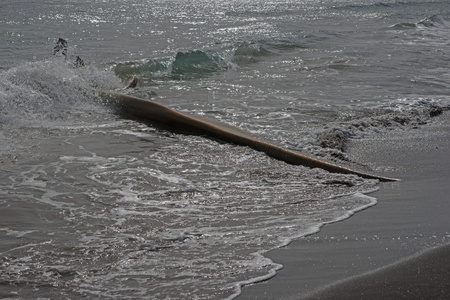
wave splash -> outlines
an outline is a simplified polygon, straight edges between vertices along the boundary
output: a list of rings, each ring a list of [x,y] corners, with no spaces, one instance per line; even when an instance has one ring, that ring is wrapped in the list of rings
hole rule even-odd
[[[69,120],[74,113],[91,110],[95,101],[91,100],[96,97],[93,89],[97,87],[114,89],[121,86],[120,80],[111,71],[103,71],[92,66],[80,68],[75,68],[64,60],[58,59],[45,60],[25,63],[0,73],[0,92],[1,96],[0,109],[3,124],[11,122],[24,125],[31,124],[41,121],[55,121],[61,119]]]
[[[114,89],[122,86],[120,80],[113,72],[106,70],[101,70],[93,66],[88,66],[81,68],[74,68],[74,65],[58,56],[43,60],[23,63],[15,67],[0,71],[0,138],[2,142],[0,148],[0,159],[12,160],[21,152],[32,148],[41,143],[42,138],[59,135],[64,128],[71,130],[82,130],[90,126],[98,126],[111,118],[104,116],[112,113],[103,105],[103,101],[95,92],[96,87]]]

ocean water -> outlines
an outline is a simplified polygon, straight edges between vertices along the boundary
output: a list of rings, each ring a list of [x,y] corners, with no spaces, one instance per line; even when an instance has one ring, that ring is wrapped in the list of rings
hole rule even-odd
[[[347,155],[342,141],[394,131],[402,134],[433,122],[433,116],[450,107],[450,8],[448,1],[416,0],[394,1],[356,0],[312,1],[199,0],[195,1],[95,0],[48,0],[44,1],[2,0],[0,8],[0,297],[16,299],[44,298],[161,299],[229,299],[238,296],[242,285],[269,278],[281,267],[263,256],[265,251],[288,244],[294,238],[317,232],[324,224],[344,220],[356,212],[377,204],[370,193],[379,187],[378,181],[285,164],[251,149],[122,117],[94,89],[120,89],[127,75],[139,76],[139,85],[128,93],[153,100],[184,112],[205,115],[275,141],[291,149],[298,149],[346,166],[382,175],[382,168],[372,170]],[[52,51],[59,37],[68,40],[67,57]],[[74,68],[76,56],[82,57],[86,67]]]

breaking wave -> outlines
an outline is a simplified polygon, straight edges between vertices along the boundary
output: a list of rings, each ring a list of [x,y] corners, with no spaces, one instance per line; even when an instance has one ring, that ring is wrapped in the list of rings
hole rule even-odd
[[[92,101],[95,96],[94,88],[99,87],[113,89],[121,86],[120,80],[111,72],[99,70],[95,67],[74,68],[70,63],[59,59],[51,59],[42,61],[28,62],[0,73],[0,93],[2,97],[0,108],[3,123],[10,121],[28,123],[43,120],[54,121],[59,119],[70,120],[73,113],[91,110],[96,101]]]
[[[139,61],[134,61],[118,63],[113,70],[123,79],[130,74],[134,74],[140,77],[148,80],[165,78],[174,80],[202,78],[234,68],[237,65],[244,65],[257,62],[268,56],[275,54],[278,51],[288,50],[302,46],[286,42],[281,41],[274,43],[262,42],[244,42],[234,45],[212,50],[196,50],[180,51],[172,56],[167,57],[146,59]]]
[[[395,24],[390,27],[393,29],[401,30],[404,29],[414,29],[420,27],[430,27],[441,26],[445,26],[445,22],[446,23],[442,17],[438,15],[433,15],[431,16],[423,19],[415,23],[409,22],[404,22]]]

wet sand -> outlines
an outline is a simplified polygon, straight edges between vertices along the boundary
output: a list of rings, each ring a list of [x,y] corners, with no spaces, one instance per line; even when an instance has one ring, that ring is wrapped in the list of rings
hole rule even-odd
[[[377,205],[361,212],[344,221],[324,226],[319,233],[297,240],[286,247],[269,252],[265,255],[285,267],[273,278],[264,282],[245,287],[239,299],[434,299],[446,299],[450,293],[450,217],[450,113],[446,112],[441,116],[437,117],[429,124],[399,132],[397,130],[376,139],[364,139],[352,141],[348,150],[350,157],[356,161],[364,162],[379,174],[400,178],[401,182],[380,184],[380,190],[369,195],[376,197],[378,201]]]
[[[389,266],[380,270],[343,282],[327,288],[312,295],[305,299],[415,299],[447,299],[450,295],[450,245],[446,245],[425,252],[394,265]]]

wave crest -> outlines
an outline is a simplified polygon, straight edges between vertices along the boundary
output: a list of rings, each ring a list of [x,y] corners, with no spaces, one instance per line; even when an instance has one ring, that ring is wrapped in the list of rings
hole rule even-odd
[[[257,43],[244,42],[234,45],[214,50],[197,50],[179,51],[174,56],[152,59],[119,63],[116,65],[115,70],[119,77],[124,78],[131,74],[137,75],[145,80],[159,79],[164,78],[175,80],[186,79],[195,79],[207,77],[217,73],[226,71],[233,68],[237,65],[242,65],[259,61],[265,56],[271,55],[273,52],[270,48],[262,43]],[[283,46],[276,45],[273,47],[283,49]]]

